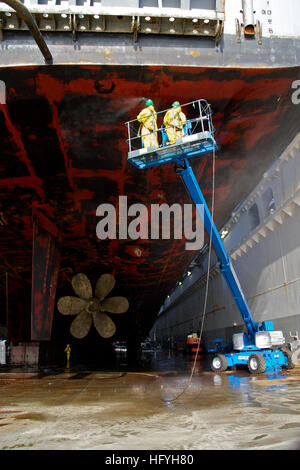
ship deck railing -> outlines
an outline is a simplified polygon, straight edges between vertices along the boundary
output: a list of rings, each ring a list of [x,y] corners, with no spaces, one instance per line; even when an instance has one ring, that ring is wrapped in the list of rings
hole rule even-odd
[[[139,132],[140,124],[137,119],[126,122],[128,137],[127,141],[128,147],[128,161],[133,165],[139,169],[143,169],[171,162],[179,163],[185,158],[189,158],[209,153],[216,149],[217,145],[214,138],[214,134],[215,130],[212,121],[212,111],[209,103],[205,99],[201,99],[181,105],[181,110],[185,114],[187,119],[183,129],[183,137],[177,138],[174,144],[168,143],[167,129],[163,124],[157,129],[152,132],[157,134],[159,146],[147,147],[143,147],[143,139]],[[168,109],[156,113],[158,123],[168,110]]]

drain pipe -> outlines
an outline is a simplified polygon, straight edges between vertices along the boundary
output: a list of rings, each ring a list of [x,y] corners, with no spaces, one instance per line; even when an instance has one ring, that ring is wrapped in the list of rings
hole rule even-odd
[[[15,10],[20,17],[27,25],[41,52],[43,55],[47,64],[52,64],[53,62],[52,56],[50,51],[49,51],[48,47],[43,38],[40,31],[34,18],[27,8],[18,0],[0,0],[5,3]]]
[[[242,0],[242,5],[244,28],[244,34],[250,36],[254,36],[255,34],[254,12],[253,7],[253,0]]]

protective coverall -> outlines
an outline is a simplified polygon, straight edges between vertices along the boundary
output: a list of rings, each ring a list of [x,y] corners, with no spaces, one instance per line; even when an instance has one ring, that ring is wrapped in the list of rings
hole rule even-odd
[[[163,123],[166,129],[165,128],[170,144],[175,144],[177,139],[184,137],[184,132],[183,127],[186,122],[186,118],[185,114],[181,110],[181,106],[175,106],[166,112]]]
[[[157,130],[157,115],[153,105],[149,105],[141,111],[137,117],[137,119],[141,124],[139,131],[139,135],[142,134],[143,147],[145,148],[154,146],[155,147],[159,147],[158,143],[157,132],[152,132]]]

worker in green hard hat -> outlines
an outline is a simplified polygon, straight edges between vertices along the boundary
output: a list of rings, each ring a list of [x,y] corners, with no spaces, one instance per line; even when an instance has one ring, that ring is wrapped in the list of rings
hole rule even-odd
[[[138,114],[137,119],[140,123],[140,127],[137,135],[142,135],[143,148],[151,147],[158,147],[158,139],[156,129],[157,131],[157,116],[156,112],[154,108],[153,101],[150,99],[146,99],[146,107]]]
[[[183,128],[186,122],[186,115],[182,112],[180,104],[177,100],[172,104],[172,108],[166,112],[163,123],[166,129],[167,137],[168,135],[169,144],[175,144],[177,140],[184,136],[184,132]]]

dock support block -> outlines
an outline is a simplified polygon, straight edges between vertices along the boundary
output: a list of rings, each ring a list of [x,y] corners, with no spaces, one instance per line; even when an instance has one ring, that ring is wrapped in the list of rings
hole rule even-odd
[[[32,266],[32,291],[31,314],[31,341],[50,341],[52,326],[58,273],[60,258],[60,238],[59,233],[55,226],[42,215],[34,214],[33,219],[33,243]]]

